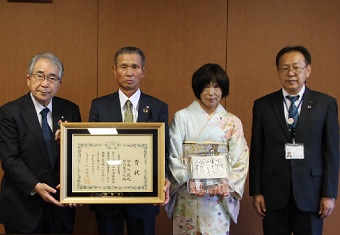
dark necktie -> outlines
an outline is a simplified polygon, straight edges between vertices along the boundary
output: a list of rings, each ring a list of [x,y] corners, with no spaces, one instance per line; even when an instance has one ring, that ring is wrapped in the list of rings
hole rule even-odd
[[[44,108],[40,113],[42,117],[42,123],[41,123],[43,135],[49,159],[51,165],[52,165],[53,159],[53,134],[48,124],[47,119],[47,115],[49,111],[49,109],[48,108]]]
[[[124,122],[133,122],[132,104],[130,100],[127,100],[125,104],[126,107],[124,115]]]
[[[299,99],[299,95],[297,96],[286,96],[291,102],[290,109],[289,107],[288,114],[288,121],[289,125],[293,128],[296,128],[299,116],[298,109],[296,105],[295,106],[295,102]]]

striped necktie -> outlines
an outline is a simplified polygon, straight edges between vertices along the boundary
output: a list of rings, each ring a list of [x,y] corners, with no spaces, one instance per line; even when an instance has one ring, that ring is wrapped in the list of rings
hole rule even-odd
[[[295,106],[295,102],[299,99],[299,95],[297,96],[286,96],[291,102],[290,109],[289,107],[288,114],[288,121],[289,125],[293,128],[296,128],[299,116],[298,109],[296,105]]]

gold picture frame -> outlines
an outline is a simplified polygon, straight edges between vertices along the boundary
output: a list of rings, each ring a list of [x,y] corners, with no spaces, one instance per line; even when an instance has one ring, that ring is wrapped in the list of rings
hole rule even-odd
[[[60,162],[61,173],[60,178],[60,202],[64,204],[76,203],[77,204],[159,204],[163,203],[165,199],[165,195],[163,191],[165,176],[165,123],[131,123],[99,122],[65,122],[60,124],[61,137],[60,142],[61,151]]]

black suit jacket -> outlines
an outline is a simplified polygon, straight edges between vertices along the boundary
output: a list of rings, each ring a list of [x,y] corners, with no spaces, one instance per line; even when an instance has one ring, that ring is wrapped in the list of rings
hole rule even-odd
[[[167,172],[168,144],[168,105],[165,103],[151,96],[141,93],[139,102],[138,117],[137,122],[161,122],[165,123],[166,159],[166,170]],[[121,109],[118,92],[95,99],[92,102],[89,118],[89,122],[122,122],[123,118],[122,117]],[[120,212],[124,208],[130,217],[140,219],[155,216],[159,213],[159,207],[157,206],[146,204],[129,204],[125,205],[117,204],[112,204],[108,205],[92,205],[91,208],[97,212],[107,216],[114,216]],[[142,111],[147,107],[149,107],[147,112]]]
[[[318,211],[320,199],[323,196],[333,198],[337,198],[338,184],[339,158],[339,136],[338,113],[337,103],[335,99],[325,94],[311,90],[306,87],[300,114],[296,130],[295,142],[304,144],[304,159],[296,160],[285,160],[285,143],[292,143],[291,136],[285,120],[284,111],[282,90],[273,93],[265,96],[255,101],[253,109],[253,121],[251,142],[250,163],[250,195],[263,194],[267,209],[281,209],[287,205],[289,196],[292,188],[294,198],[299,209],[308,212],[313,212]]]
[[[31,193],[35,186],[38,182],[45,183],[53,187],[58,186],[60,179],[60,150],[59,145],[55,140],[54,144],[54,157],[52,166],[50,164],[45,146],[41,128],[31,96],[27,94],[14,101],[7,103],[0,108],[0,154],[2,166],[4,173],[2,180],[0,196],[0,222],[12,229],[26,233],[34,229],[37,225],[41,217],[45,203],[43,199],[37,194],[32,196]],[[80,122],[80,116],[79,107],[70,101],[56,97],[54,97],[52,114],[54,134],[58,128],[58,122],[62,115],[66,121]],[[65,225],[69,228],[73,228],[75,210],[68,208],[63,208],[64,218]]]

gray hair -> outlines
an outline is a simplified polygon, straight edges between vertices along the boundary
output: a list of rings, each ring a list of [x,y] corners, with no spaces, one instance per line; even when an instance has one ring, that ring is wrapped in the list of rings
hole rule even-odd
[[[33,72],[34,67],[36,63],[39,59],[45,59],[47,60],[58,67],[59,72],[58,76],[57,74],[59,80],[62,80],[64,69],[63,65],[60,59],[55,55],[52,53],[48,52],[46,53],[38,54],[32,57],[28,67],[28,73],[30,76]]]
[[[126,47],[124,47],[120,49],[115,53],[114,60],[114,64],[117,65],[118,63],[118,57],[122,54],[139,54],[141,58],[142,62],[142,66],[144,67],[146,62],[146,60],[144,52],[140,49],[136,47],[130,46]]]

